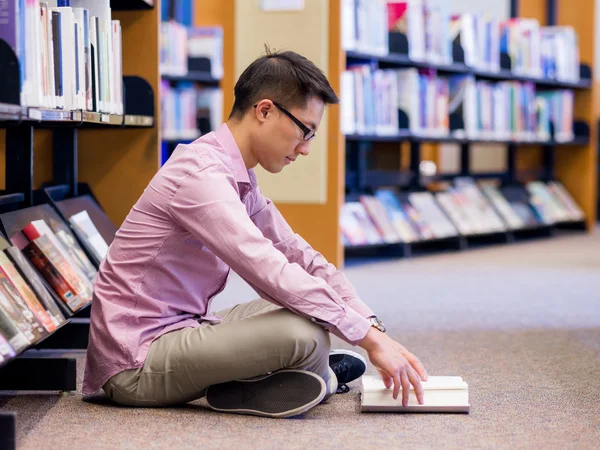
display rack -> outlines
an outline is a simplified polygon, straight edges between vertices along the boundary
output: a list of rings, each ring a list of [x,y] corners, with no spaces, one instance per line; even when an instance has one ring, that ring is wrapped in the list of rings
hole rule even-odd
[[[511,0],[511,17],[529,17],[538,19],[542,25],[572,25],[579,36],[581,64],[579,82],[570,82],[536,78],[511,72],[511,59],[504,53],[500,59],[501,71],[493,72],[470,68],[464,62],[464,54],[459,45],[453,45],[453,64],[437,64],[411,60],[408,55],[408,40],[401,33],[390,33],[390,54],[383,56],[342,50],[340,38],[340,2],[335,2],[329,16],[333,25],[330,31],[330,63],[328,75],[335,89],[339,91],[338,77],[350,65],[356,63],[367,64],[374,68],[392,68],[411,67],[432,69],[441,74],[471,74],[479,80],[534,82],[537,90],[558,89],[572,89],[575,94],[575,106],[574,139],[567,142],[558,141],[553,137],[546,141],[469,139],[454,132],[463,128],[457,117],[450,117],[450,134],[446,136],[425,136],[411,134],[406,114],[399,111],[399,132],[393,135],[343,135],[330,137],[330,152],[335,153],[330,160],[342,161],[343,167],[329,174],[329,183],[339,178],[339,204],[336,195],[328,203],[326,208],[336,215],[319,214],[337,225],[341,206],[346,201],[357,200],[360,194],[372,194],[379,187],[392,187],[402,192],[422,191],[431,183],[449,182],[458,176],[479,179],[495,179],[506,185],[520,185],[523,180],[536,179],[547,181],[558,179],[563,183],[585,212],[586,222],[561,223],[502,233],[456,238],[462,242],[450,244],[450,249],[461,250],[485,243],[508,243],[527,238],[553,236],[560,230],[571,229],[592,231],[596,220],[596,128],[589,126],[597,121],[594,101],[596,88],[593,82],[591,66],[593,59],[593,17],[578,16],[556,0],[538,0],[527,2]],[[328,233],[327,240],[319,250],[330,260],[341,267],[349,256],[408,256],[419,253],[424,247],[436,250],[449,249],[448,240],[419,242],[414,244],[384,244],[345,248],[337,226],[333,234],[330,226],[321,226],[302,235],[310,242],[323,241],[323,233]],[[426,176],[421,169],[423,144],[443,144],[459,145],[460,165],[457,173]],[[506,146],[506,170],[480,173],[472,169],[472,144]],[[295,213],[306,206],[285,205],[285,215],[293,226],[304,223]],[[396,166],[387,164],[383,167],[374,163],[374,152],[394,156],[383,160],[397,162]],[[330,114],[330,130],[340,129],[339,114]],[[409,158],[401,157],[407,151]]]
[[[158,16],[152,0],[112,0],[113,17],[121,21],[123,28],[123,70],[128,76],[123,76],[124,114],[120,115],[80,111],[67,111],[20,107],[20,64],[11,47],[0,39],[0,124],[3,140],[0,145],[5,154],[5,188],[0,194],[0,220],[5,234],[8,226],[22,227],[20,220],[33,220],[54,213],[58,220],[65,220],[76,208],[90,210],[90,216],[101,224],[99,230],[107,240],[115,230],[114,197],[106,195],[98,181],[104,178],[127,195],[131,182],[111,174],[111,169],[129,152],[158,153],[158,131],[156,125],[160,118],[155,96],[158,86]],[[76,353],[88,348],[90,303],[71,316],[54,332],[0,365],[0,391],[76,391]],[[0,448],[16,449],[16,414],[4,411],[0,416]],[[145,51],[140,53],[137,43],[144,40]],[[100,204],[111,210],[107,216]],[[103,160],[103,164],[95,164],[98,157]],[[122,153],[114,157],[115,148]],[[135,167],[127,167],[135,175]]]

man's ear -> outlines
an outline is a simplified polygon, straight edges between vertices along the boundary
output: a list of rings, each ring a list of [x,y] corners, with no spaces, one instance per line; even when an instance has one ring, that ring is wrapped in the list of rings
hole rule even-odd
[[[259,121],[263,122],[267,120],[267,119],[274,109],[274,105],[272,101],[268,99],[263,99],[256,104],[254,108],[256,117]]]

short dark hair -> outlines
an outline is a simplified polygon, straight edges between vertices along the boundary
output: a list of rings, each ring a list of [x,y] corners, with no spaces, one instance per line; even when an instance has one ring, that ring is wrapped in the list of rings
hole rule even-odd
[[[272,51],[265,45],[266,54],[258,58],[247,67],[241,75],[236,84],[234,90],[235,101],[231,112],[230,117],[242,117],[259,99],[268,98],[281,104],[288,108],[305,106],[310,97],[318,97],[326,104],[339,104],[339,99],[322,71],[312,62],[303,56],[292,51]]]

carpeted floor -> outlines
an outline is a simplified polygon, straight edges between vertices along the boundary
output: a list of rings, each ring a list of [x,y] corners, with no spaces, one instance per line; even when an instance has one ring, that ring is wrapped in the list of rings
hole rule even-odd
[[[94,403],[82,402],[80,393],[68,396],[52,394],[38,395],[0,396],[0,409],[17,411],[19,449],[239,448],[432,448],[517,448],[571,449],[600,448],[600,233],[589,236],[581,235],[471,251],[349,267],[346,272],[366,302],[384,319],[392,335],[418,356],[432,375],[460,375],[469,383],[471,407],[470,415],[414,414],[360,414],[357,387],[296,419],[276,420],[212,413],[200,400],[180,409],[135,409],[112,406],[101,398]],[[255,298],[255,294],[235,276],[230,285],[214,304],[216,309]],[[335,338],[335,345],[348,347]]]

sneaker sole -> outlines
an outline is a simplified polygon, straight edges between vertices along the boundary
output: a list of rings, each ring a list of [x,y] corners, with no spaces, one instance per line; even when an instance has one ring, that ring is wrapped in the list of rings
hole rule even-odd
[[[316,374],[307,371],[297,370],[285,370],[257,379],[233,381],[211,386],[207,389],[206,399],[210,407],[216,411],[241,414],[247,414],[273,418],[286,418],[304,413],[321,402],[326,394],[326,386],[324,380]]]

